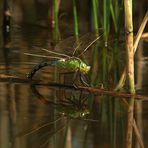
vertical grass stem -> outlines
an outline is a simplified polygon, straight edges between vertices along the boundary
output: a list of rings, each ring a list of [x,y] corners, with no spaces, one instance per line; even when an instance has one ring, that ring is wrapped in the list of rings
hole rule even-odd
[[[99,28],[98,21],[98,17],[97,12],[98,14],[98,10],[97,7],[98,9],[98,4],[96,0],[92,0],[92,4],[93,14],[94,28],[97,35],[99,33],[98,28]]]
[[[78,29],[79,31],[78,26],[78,18],[77,13],[76,0],[73,0],[73,10],[74,24],[74,33],[77,38],[79,34],[79,32]]]

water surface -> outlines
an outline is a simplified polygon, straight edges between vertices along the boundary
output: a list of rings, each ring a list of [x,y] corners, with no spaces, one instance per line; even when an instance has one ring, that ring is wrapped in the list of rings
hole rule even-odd
[[[125,147],[126,124],[127,118],[127,111],[124,103],[120,98],[116,98],[116,101],[111,101],[115,98],[107,96],[95,96],[95,99],[91,107],[91,113],[87,118],[92,120],[85,120],[86,118],[74,119],[70,119],[67,117],[62,117],[57,108],[52,104],[44,104],[31,89],[31,85],[25,76],[32,68],[36,64],[42,61],[44,59],[24,55],[23,52],[28,52],[32,53],[35,52],[40,54],[44,52],[33,48],[34,46],[45,47],[49,49],[53,49],[53,41],[51,40],[52,34],[48,31],[50,30],[33,27],[28,28],[18,28],[12,29],[9,40],[2,38],[2,32],[0,36],[0,109],[0,127],[1,134],[0,138],[1,148],[9,147],[16,148],[53,147],[65,147],[63,146],[78,148],[87,147],[85,148],[98,147],[106,148],[115,147]],[[147,86],[148,60],[147,56],[142,55],[136,62],[137,72],[137,89],[138,93],[148,96],[147,90],[148,90]],[[64,83],[71,78],[73,74],[62,74],[54,75],[55,68],[48,67],[37,73],[35,77],[37,81],[42,80],[45,82],[55,81]],[[145,147],[148,147],[147,138],[148,134],[147,130],[147,101],[138,101],[137,117],[140,130],[143,136]],[[41,85],[36,88],[46,98],[55,101],[64,98],[63,92],[66,90],[55,89],[51,89],[47,86]],[[92,94],[83,94],[89,101],[94,98]],[[75,91],[66,91],[67,98]],[[66,77],[66,81],[64,81],[64,77]],[[39,127],[44,126],[43,129]]]

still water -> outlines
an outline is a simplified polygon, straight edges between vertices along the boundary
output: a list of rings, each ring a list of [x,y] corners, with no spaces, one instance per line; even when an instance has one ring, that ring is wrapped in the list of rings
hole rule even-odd
[[[29,52],[27,53],[47,54],[44,52],[34,48],[35,46],[49,49],[53,49],[52,34],[46,29],[29,27],[25,28],[16,28],[12,29],[9,40],[4,39],[2,33],[0,35],[0,135],[0,148],[35,148],[33,147],[41,148],[57,148],[61,147],[74,148],[100,148],[107,148],[116,147],[125,148],[125,140],[127,120],[127,107],[124,103],[121,98],[115,98],[108,96],[98,96],[91,94],[86,94],[78,91],[70,90],[66,90],[58,88],[51,88],[47,85],[43,85],[48,82],[57,82],[69,84],[69,80],[73,77],[73,73],[66,73],[55,68],[49,67],[45,68],[36,74],[35,79],[37,83],[44,82],[44,84],[39,85],[32,89],[32,85],[27,79],[26,75],[32,68],[36,64],[44,60],[40,58],[28,56],[22,53]],[[144,52],[145,56],[141,53],[137,53],[136,64],[136,84],[138,93],[148,96],[147,89],[148,83],[147,79],[148,69],[148,53]],[[148,147],[147,138],[148,134],[147,129],[147,123],[148,110],[146,101],[137,101],[137,110],[135,117],[142,136],[145,147]],[[87,113],[85,117],[74,118],[70,118],[69,115],[75,112],[79,114],[80,107],[82,112],[86,114],[86,107],[89,111],[89,116]],[[73,40],[68,40],[56,46],[57,50],[64,45],[69,47]],[[50,103],[43,102],[44,98],[50,100]],[[134,147],[136,147],[136,137],[134,134]],[[68,99],[71,97],[76,98],[75,101]],[[80,104],[79,108],[77,108],[77,104]],[[68,49],[66,53],[70,53]],[[82,102],[79,100],[85,100]]]

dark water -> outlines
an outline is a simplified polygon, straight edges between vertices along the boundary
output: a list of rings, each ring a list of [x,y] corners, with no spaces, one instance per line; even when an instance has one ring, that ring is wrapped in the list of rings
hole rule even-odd
[[[45,29],[31,27],[12,29],[10,36],[10,39],[4,39],[2,33],[0,35],[0,126],[0,131],[1,135],[0,138],[1,148],[5,148],[9,147],[16,148],[32,148],[36,147],[38,148],[42,147],[46,148],[48,147],[53,148],[57,147],[78,148],[90,148],[97,147],[106,148],[117,147],[124,148],[126,143],[125,143],[127,112],[124,102],[119,98],[115,99],[108,96],[94,96],[91,94],[83,94],[82,96],[86,98],[87,102],[86,104],[91,111],[89,116],[82,118],[71,119],[67,116],[63,116],[59,113],[59,109],[62,106],[55,106],[51,103],[45,105],[33,91],[30,84],[27,80],[26,75],[36,63],[43,61],[43,59],[25,55],[21,53],[27,52],[31,53],[46,54],[43,51],[34,49],[34,46],[43,47],[50,49],[53,49],[52,33]],[[147,92],[148,88],[147,74],[148,72],[148,60],[147,53],[143,54],[137,52],[136,71],[136,85],[138,93],[148,96]],[[136,119],[142,135],[145,146],[146,148],[148,146],[147,139],[148,134],[147,129],[147,123],[148,110],[146,101],[137,101],[137,108]],[[67,99],[71,95],[76,94],[79,98],[80,93],[73,90],[66,91],[63,89],[51,89],[46,85],[41,85],[36,88],[45,98],[53,101],[58,101],[64,97],[66,92]],[[49,67],[38,73],[35,78],[39,83],[39,80],[46,82],[63,82],[71,79],[72,75],[60,73],[56,75],[52,73],[56,70]],[[64,109],[68,112],[69,106]],[[134,148],[138,143],[134,142]],[[91,99],[95,98],[93,104]],[[137,139],[134,134],[134,141]],[[67,46],[72,43],[68,42]],[[89,103],[92,104],[90,108]]]

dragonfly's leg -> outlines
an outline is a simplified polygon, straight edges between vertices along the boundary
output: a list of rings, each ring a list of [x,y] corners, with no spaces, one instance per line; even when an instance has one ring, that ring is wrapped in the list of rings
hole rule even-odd
[[[75,106],[76,104],[76,102],[70,98],[67,98],[67,103],[69,103],[69,105]]]
[[[63,94],[64,96],[64,100],[61,101],[66,102],[70,104],[73,104],[75,102],[71,99],[72,93],[70,93],[70,97],[68,97],[66,96],[66,92],[65,90]]]
[[[69,98],[69,101],[74,105],[72,106],[77,106],[78,104],[78,99],[75,99],[77,98],[73,95],[75,94],[72,94],[72,98]]]
[[[76,106],[80,105],[79,104],[79,99],[77,99],[77,96],[76,98],[74,94],[73,97],[73,101],[74,101]]]
[[[79,75],[79,71],[77,70],[74,75],[72,83],[72,84],[76,89],[78,87],[75,83],[76,80],[78,75]]]
[[[87,98],[83,98],[81,101],[81,103],[83,106],[88,99]]]
[[[87,100],[83,95],[82,97],[82,92],[81,90],[80,99],[80,104],[85,104],[83,103]]]
[[[81,90],[80,99],[80,108],[83,108],[85,104],[85,103],[87,100],[87,98],[82,95],[82,91]]]
[[[69,102],[70,101],[61,100],[60,102],[59,100],[59,105],[67,107],[65,106],[70,106],[74,105]]]
[[[77,105],[75,99],[76,98],[70,98],[73,97],[73,93],[71,91],[70,97],[66,97],[66,94],[64,90],[64,96],[65,100],[61,100],[64,102],[68,102],[66,103],[73,106],[76,106]]]
[[[79,105],[80,109],[82,105],[82,98],[83,100],[82,96],[83,98],[82,94],[82,90],[80,93],[79,99],[79,103],[78,101]]]
[[[85,81],[84,76],[81,72],[80,74],[80,79],[83,85],[84,85],[88,87],[91,86]]]

